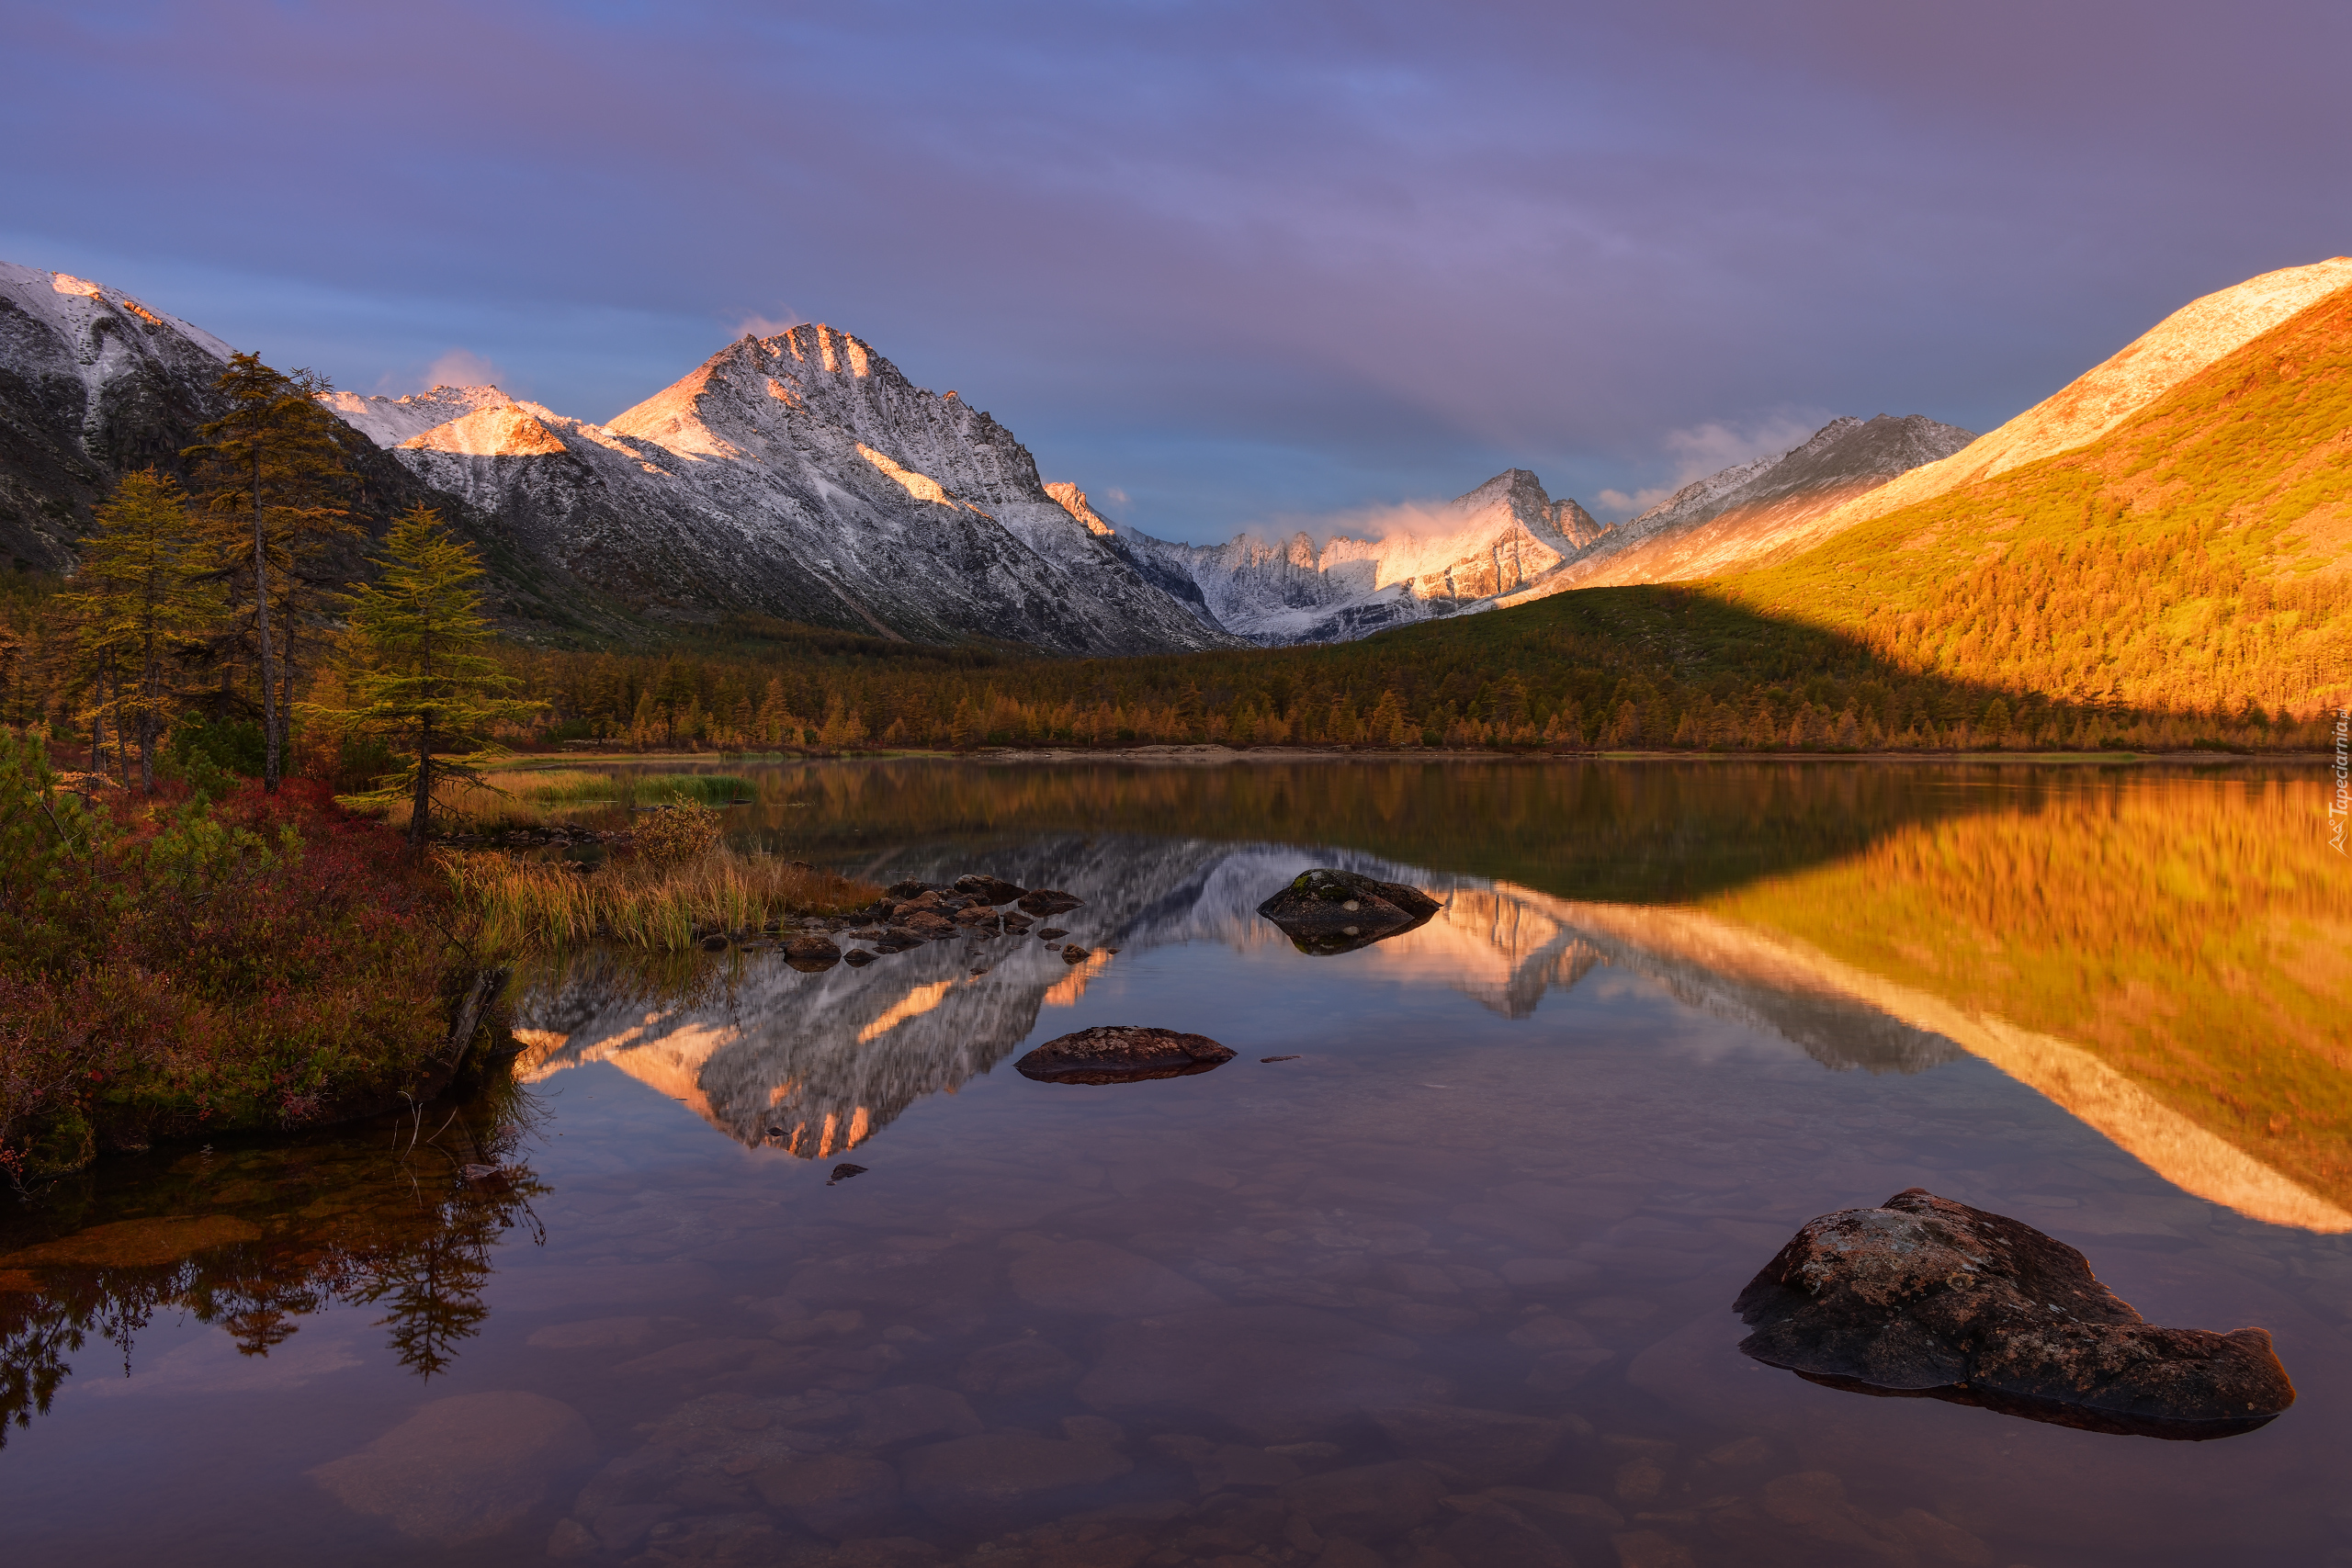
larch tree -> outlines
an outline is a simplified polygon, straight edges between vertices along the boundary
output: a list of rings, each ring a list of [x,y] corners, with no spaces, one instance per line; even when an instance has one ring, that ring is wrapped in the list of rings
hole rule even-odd
[[[225,613],[221,596],[210,581],[179,483],[152,468],[126,476],[110,500],[96,511],[96,531],[82,542],[80,568],[62,604],[96,681],[96,714],[111,719],[119,748],[136,742],[142,790],[153,794],[155,750],[163,730],[177,709],[182,671]]]
[[[479,765],[493,752],[491,732],[498,723],[527,717],[539,705],[506,695],[516,683],[483,650],[492,636],[477,583],[485,573],[474,548],[450,533],[435,510],[418,505],[395,518],[383,546],[379,576],[346,596],[349,612],[343,684],[352,705],[335,716],[385,740],[404,763],[369,798],[412,802],[408,840],[421,847],[429,836],[434,790],[444,780],[481,781]]]
[[[345,471],[345,443],[350,431],[317,400],[330,384],[310,371],[278,372],[252,354],[238,354],[215,385],[231,404],[227,414],[199,428],[200,442],[182,454],[198,461],[217,544],[234,567],[230,581],[250,584],[252,640],[258,669],[265,749],[264,786],[273,793],[279,784],[298,662],[295,654],[301,616],[317,597],[304,571],[334,537],[360,536],[332,499]]]

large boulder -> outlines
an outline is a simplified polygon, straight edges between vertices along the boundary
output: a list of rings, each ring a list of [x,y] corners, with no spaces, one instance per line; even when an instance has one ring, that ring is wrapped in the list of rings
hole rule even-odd
[[[1023,1076],[1037,1081],[1098,1085],[1170,1077],[1208,1071],[1234,1058],[1235,1052],[1203,1035],[1137,1026],[1104,1025],[1082,1030],[1050,1040],[1019,1058],[1014,1067]]]
[[[2295,1393],[2265,1330],[2173,1329],[2152,1325],[2098,1281],[2082,1254],[2025,1224],[1911,1188],[1875,1207],[1836,1212],[1808,1222],[1742,1292],[1734,1306],[1754,1331],[1738,1347],[1747,1356],[1828,1386],[1877,1394],[1936,1398],[2087,1430],[2191,1441],[2233,1436],[2262,1427],[2293,1404]]]
[[[1259,906],[1257,910],[1283,931],[1302,953],[1327,955],[1356,950],[1425,924],[1442,906],[1429,895],[1407,885],[1381,882],[1351,871],[1321,868],[1306,871]]]

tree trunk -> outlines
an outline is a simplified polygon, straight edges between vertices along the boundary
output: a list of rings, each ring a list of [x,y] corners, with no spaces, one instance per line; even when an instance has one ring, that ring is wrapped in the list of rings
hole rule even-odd
[[[276,794],[281,778],[276,664],[270,631],[261,470],[261,433],[257,428],[254,434],[253,487],[254,583],[264,714],[265,749],[265,792]]]
[[[154,763],[153,755],[157,727],[157,714],[161,705],[161,662],[155,645],[155,637],[152,628],[146,637],[140,686],[141,703],[139,744],[142,792],[151,797],[154,793]]]
[[[105,771],[103,759],[104,742],[104,675],[101,670],[94,676],[94,693],[91,739],[91,772],[103,775]]]
[[[429,716],[421,722],[419,733],[416,776],[409,839],[412,847],[422,849],[426,842],[429,831],[432,773],[431,721]]]

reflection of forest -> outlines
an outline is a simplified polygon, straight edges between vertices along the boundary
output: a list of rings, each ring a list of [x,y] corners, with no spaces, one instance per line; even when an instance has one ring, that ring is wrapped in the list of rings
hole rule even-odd
[[[2041,788],[2049,773],[2027,769],[1724,762],[1265,762],[1203,767],[1115,764],[993,766],[973,763],[905,761],[733,770],[757,779],[762,801],[737,817],[745,838],[777,851],[843,864],[915,839],[993,841],[1053,832],[1169,834],[1212,840],[1334,845],[1445,874],[1506,880],[1567,897],[1646,902],[1686,899],[1856,852],[1901,827],[2008,805],[2008,795],[1961,785],[1998,776],[2027,791]]]
[[[265,1356],[298,1331],[300,1318],[339,1303],[383,1306],[389,1342],[400,1361],[426,1378],[445,1369],[487,1315],[481,1293],[492,1272],[491,1248],[506,1229],[532,1226],[527,1201],[544,1190],[526,1171],[505,1164],[522,1132],[503,1112],[514,1097],[493,1094],[445,1116],[439,1131],[421,1117],[390,1141],[379,1124],[283,1145],[107,1163],[60,1183],[0,1233],[0,1441],[48,1407],[74,1366],[67,1358],[102,1342],[104,1356],[131,1370],[135,1339],[158,1313],[183,1314],[227,1331],[245,1356]],[[467,1165],[496,1170],[488,1179],[465,1180]]]
[[[1728,921],[1792,937],[1869,975],[1942,999],[1966,1012],[2070,1042],[2191,1122],[2341,1207],[2352,1207],[2352,911],[2344,867],[2324,846],[2327,788],[2318,778],[2244,782],[2135,778],[2081,782],[2001,813],[1917,823],[1848,859],[1714,897],[1705,908]]]

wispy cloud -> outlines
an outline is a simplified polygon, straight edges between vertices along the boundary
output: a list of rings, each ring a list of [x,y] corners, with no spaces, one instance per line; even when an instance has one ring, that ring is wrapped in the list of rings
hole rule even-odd
[[[462,347],[453,347],[435,359],[425,369],[426,388],[442,385],[456,386],[505,385],[509,378],[489,357]]]
[[[1616,521],[1643,513],[1692,482],[1757,457],[1784,454],[1803,443],[1832,417],[1821,411],[1803,410],[1742,423],[1709,422],[1671,431],[1659,444],[1672,465],[1672,478],[1665,482],[1629,492],[1605,488],[1595,496],[1595,513]]]
[[[738,318],[733,331],[739,337],[746,334],[762,338],[773,336],[804,323],[808,319],[796,311],[787,309],[780,315],[773,316],[761,313],[750,313]]]

